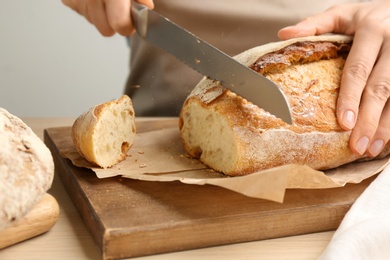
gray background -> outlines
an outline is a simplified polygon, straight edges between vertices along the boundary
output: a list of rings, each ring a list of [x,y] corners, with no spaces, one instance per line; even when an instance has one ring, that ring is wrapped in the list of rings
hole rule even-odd
[[[0,106],[20,117],[75,117],[94,105],[119,97],[123,92],[128,70],[129,49],[125,38],[119,35],[108,38],[101,36],[95,28],[82,17],[67,7],[59,0],[0,0]]]

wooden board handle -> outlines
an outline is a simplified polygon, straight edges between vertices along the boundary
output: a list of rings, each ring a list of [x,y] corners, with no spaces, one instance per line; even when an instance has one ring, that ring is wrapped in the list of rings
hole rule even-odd
[[[59,216],[59,206],[55,198],[49,194],[45,194],[40,202],[36,204],[32,210],[28,212],[26,216],[15,223],[11,226],[5,229],[0,231],[0,249],[4,248],[17,243],[36,236],[46,232],[50,230],[54,225],[57,221]]]

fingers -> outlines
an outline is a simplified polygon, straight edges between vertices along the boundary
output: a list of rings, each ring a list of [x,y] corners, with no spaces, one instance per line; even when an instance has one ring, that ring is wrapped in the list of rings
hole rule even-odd
[[[368,155],[373,157],[377,156],[388,142],[390,138],[389,132],[390,126],[390,106],[389,102],[388,102],[385,107],[382,114],[377,130],[371,141],[371,143],[368,148]]]
[[[104,36],[111,36],[116,33],[115,32],[115,31],[111,26],[109,22],[108,18],[106,14],[106,7],[105,3],[101,1],[89,0],[86,5],[85,8],[84,16],[93,24],[94,24],[98,31]]]
[[[379,154],[390,138],[390,105],[388,101],[390,97],[390,32],[389,28],[390,22],[389,1],[379,2],[339,5],[329,9],[322,13],[308,18],[293,26],[280,30],[278,35],[281,39],[285,39],[329,33],[340,33],[354,35],[353,45],[344,66],[337,106],[337,118],[340,125],[343,129],[352,130],[350,141],[350,147],[353,152],[360,155],[366,154],[370,156],[375,156]]]
[[[353,129],[355,126],[357,118],[359,115],[359,106],[362,96],[364,90],[370,74],[373,68],[382,44],[382,39],[380,35],[374,33],[372,36],[370,32],[361,33],[363,32],[357,32],[354,38],[354,43],[351,49],[343,70],[343,73],[337,106],[337,115],[338,121],[341,127],[348,130]]]
[[[127,0],[106,0],[106,10],[108,23],[110,27],[113,31],[125,36],[132,34],[134,30],[134,28],[131,17],[131,1]]]
[[[153,0],[138,0],[137,2],[142,4],[150,8],[151,9],[155,8],[154,7],[154,3]]]
[[[318,35],[322,33],[332,32],[333,28],[332,24],[327,22],[330,19],[326,18],[322,18],[325,14],[309,17],[300,22],[293,26],[286,27],[282,29],[278,32],[278,37],[282,40],[286,40],[288,39],[301,37]]]
[[[82,15],[91,23],[92,23],[103,36],[111,36],[118,33],[124,36],[130,35],[134,32],[134,28],[131,17],[131,0],[61,0],[64,4]],[[144,4],[150,8],[154,8],[153,0],[140,0],[137,2]]]
[[[350,147],[353,152],[360,155],[366,154],[370,156],[375,156],[379,154],[390,138],[390,114],[388,101],[390,96],[390,32],[387,28],[389,24],[384,22],[388,16],[379,8],[374,15],[367,13],[359,17],[358,13],[354,18],[361,22],[356,25],[356,31],[352,48],[350,52],[343,71],[343,75],[341,83],[337,112],[339,123],[344,129],[353,129],[350,140]]]
[[[362,155],[366,153],[370,156],[375,156],[379,154],[390,138],[390,105],[388,101],[390,94],[390,65],[388,61],[390,57],[390,53],[386,50],[386,45],[383,45],[380,57],[376,63],[367,82],[367,84],[363,92],[358,119],[351,136],[350,143],[351,149],[356,153]]]
[[[125,36],[131,35],[134,31],[134,26],[132,22],[131,15],[131,0],[105,0],[106,6],[106,10],[108,23],[110,27],[111,27],[113,31]],[[138,2],[147,6],[150,8],[154,8],[153,0],[141,0],[136,2]]]
[[[345,24],[349,24],[348,19],[352,18],[352,14],[357,7],[356,5],[350,5],[338,5],[330,8],[324,12],[310,17],[306,18],[300,22],[295,25],[283,28],[278,33],[278,37],[282,40],[286,40],[292,38],[318,35],[328,33],[341,33],[341,32],[345,33]]]

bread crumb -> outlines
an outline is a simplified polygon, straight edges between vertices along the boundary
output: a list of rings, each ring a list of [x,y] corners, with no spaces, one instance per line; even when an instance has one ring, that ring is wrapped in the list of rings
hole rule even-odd
[[[146,166],[147,165],[143,163],[139,165],[139,168],[145,168]]]

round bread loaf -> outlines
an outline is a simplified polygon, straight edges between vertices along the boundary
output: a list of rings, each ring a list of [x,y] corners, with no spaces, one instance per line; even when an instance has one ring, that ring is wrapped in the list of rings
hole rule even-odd
[[[301,38],[272,43],[254,48],[236,56],[237,60],[273,81],[281,88],[291,108],[293,124],[288,124],[223,87],[220,83],[206,78],[202,79],[189,96],[183,106],[180,117],[181,136],[185,148],[191,156],[200,158],[203,163],[218,171],[231,175],[243,175],[286,164],[295,164],[306,165],[319,170],[333,168],[363,158],[353,154],[348,144],[351,131],[343,131],[338,124],[336,116],[336,105],[341,77],[345,61],[352,44],[352,38],[344,35],[325,35]],[[388,144],[385,149],[378,157],[382,157],[390,153]]]
[[[41,140],[22,120],[8,112],[8,111],[0,107],[0,207],[0,230],[8,226],[13,222],[23,217],[42,197],[51,186],[54,174],[54,165],[52,156],[49,150]]]
[[[123,95],[121,98],[98,105],[91,108],[77,118],[72,127],[72,139],[75,146],[80,155],[90,162],[103,168],[111,167],[126,158],[126,153],[133,144],[136,132],[134,111],[131,100],[127,95]]]

